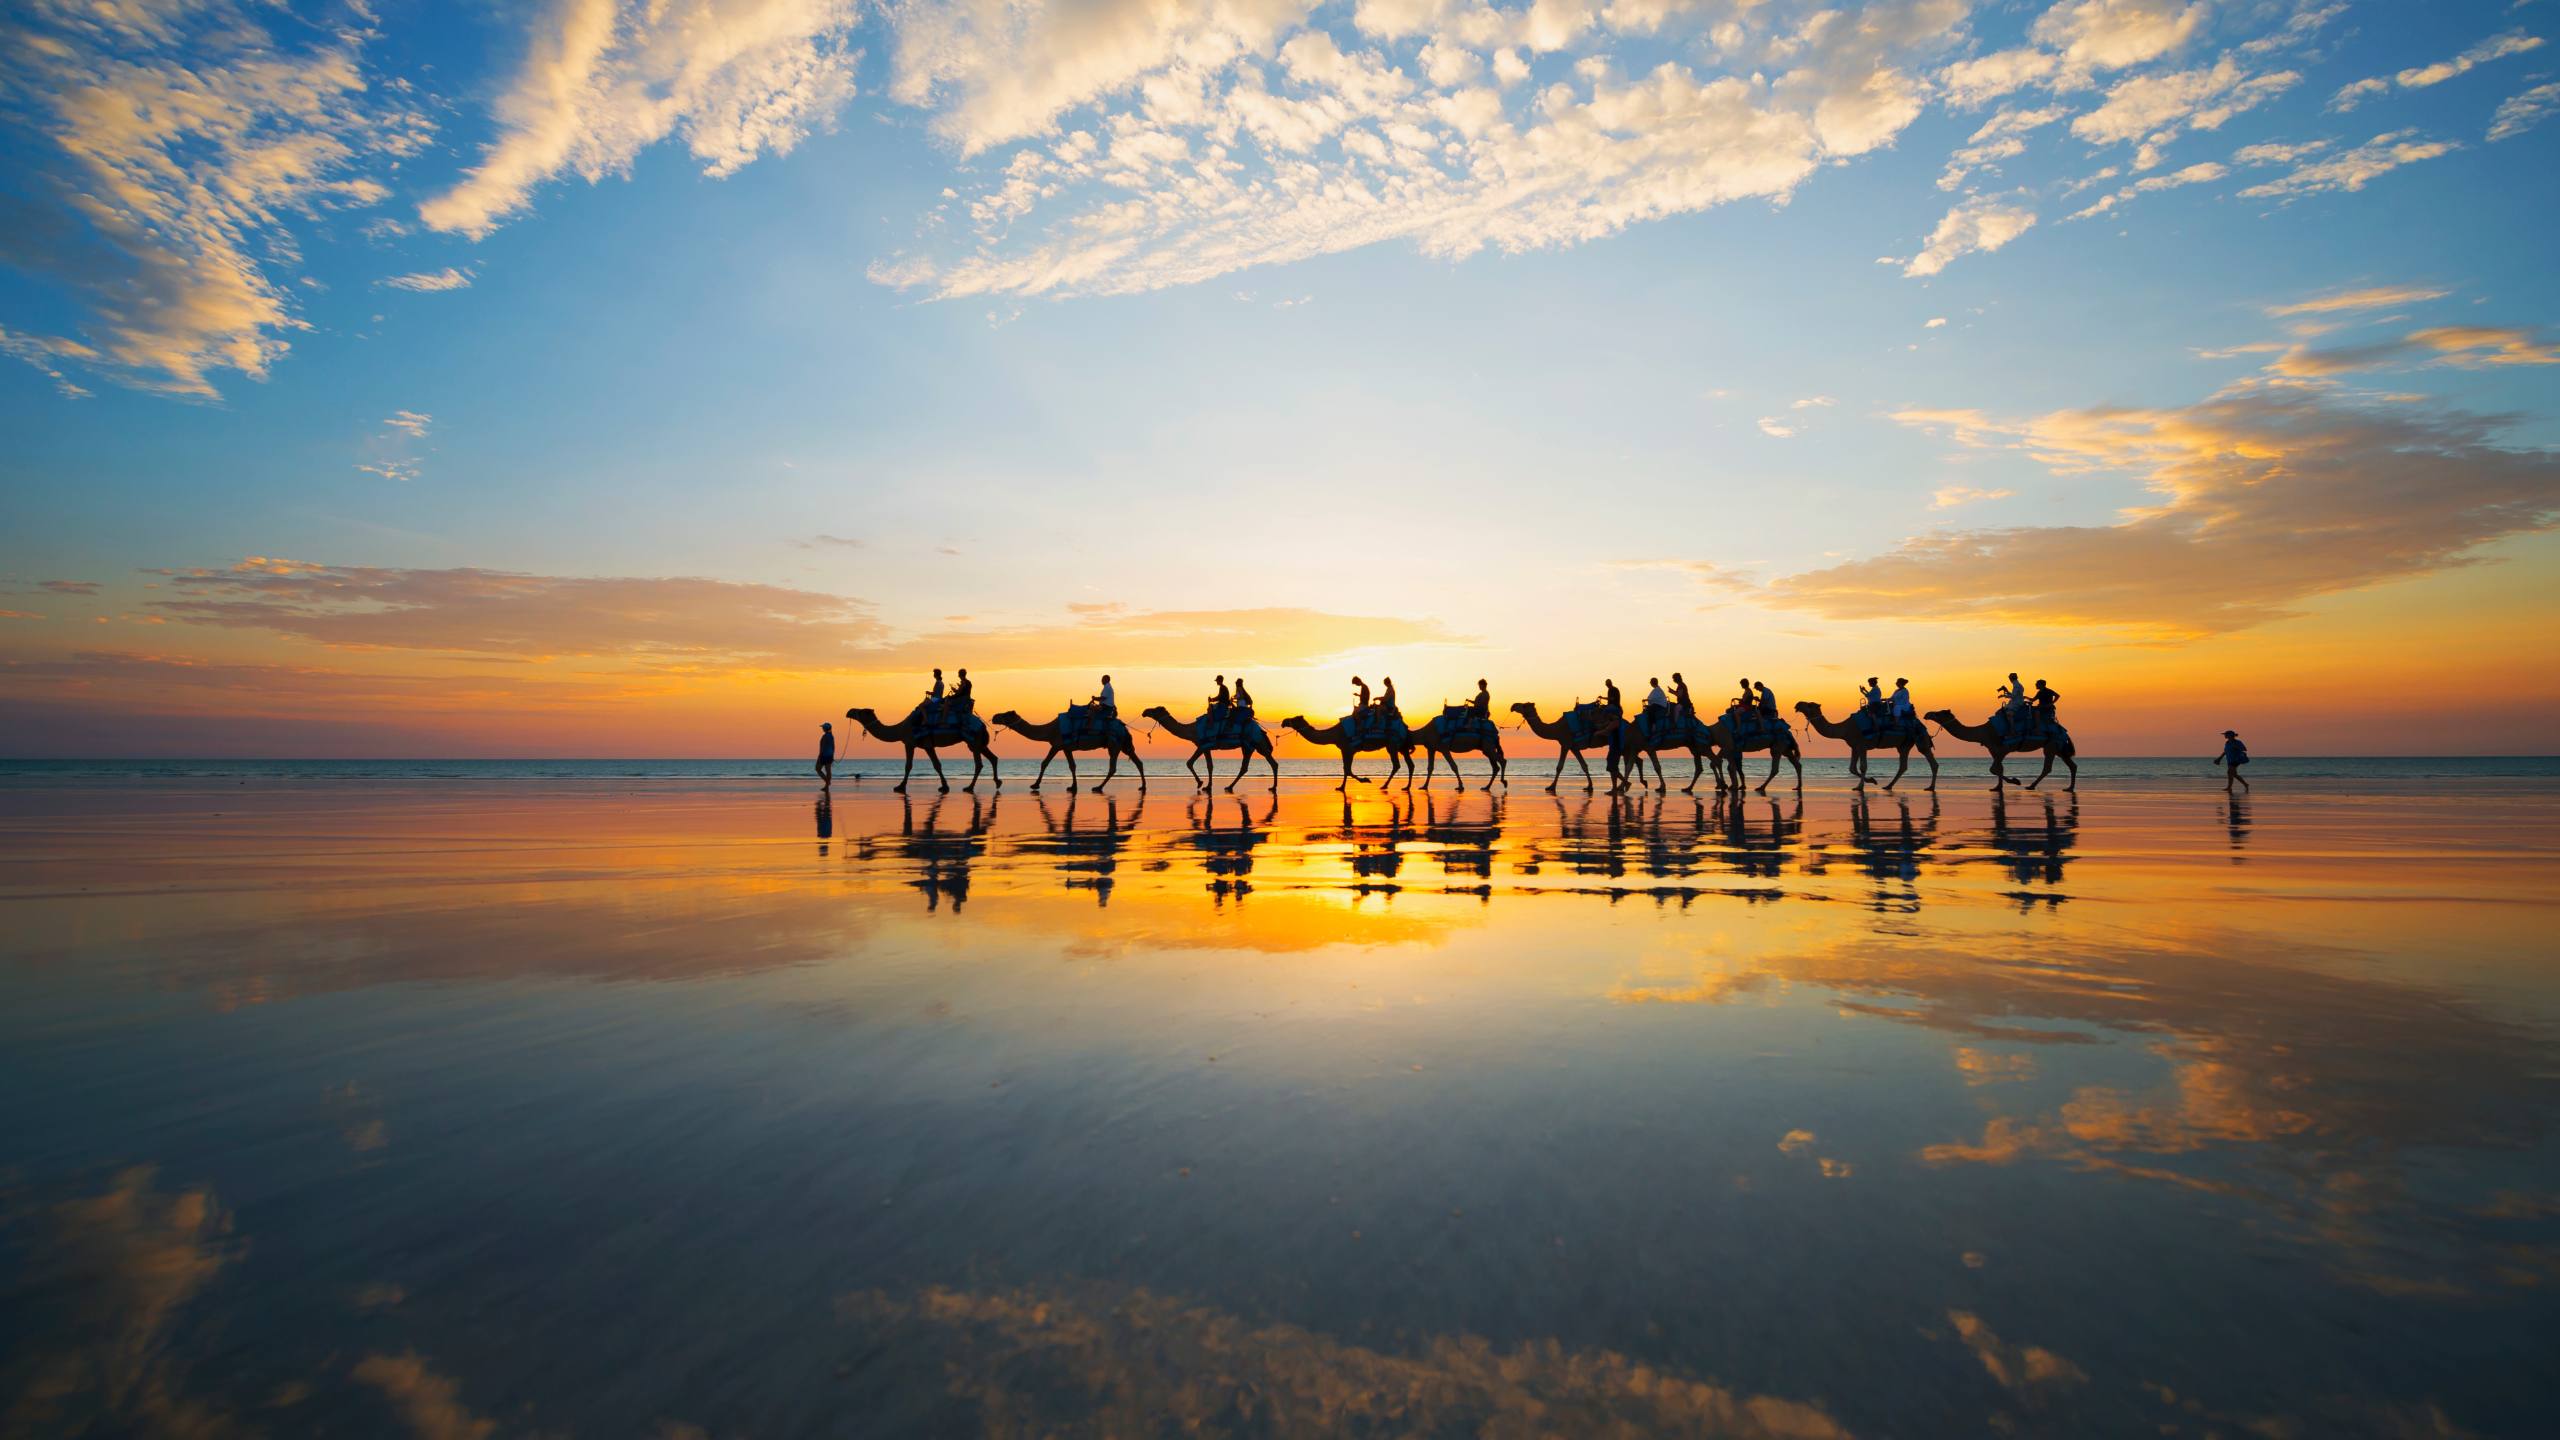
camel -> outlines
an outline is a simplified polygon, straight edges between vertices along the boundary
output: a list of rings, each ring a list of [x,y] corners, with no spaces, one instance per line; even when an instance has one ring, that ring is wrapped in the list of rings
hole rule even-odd
[[[1659,752],[1665,749],[1686,749],[1693,757],[1693,774],[1683,793],[1694,793],[1695,785],[1713,762],[1717,793],[1726,789],[1724,766],[1716,755],[1715,732],[1692,715],[1684,716],[1675,710],[1668,713],[1658,735],[1651,715],[1642,713],[1618,727],[1612,746],[1613,791],[1620,793],[1641,783],[1643,767],[1650,758],[1658,791],[1667,791],[1667,783],[1659,763]]]
[[[1269,763],[1274,790],[1280,785],[1275,753],[1268,732],[1256,721],[1247,718],[1241,722],[1240,738],[1222,741],[1213,745],[1201,745],[1199,738],[1208,718],[1205,714],[1197,721],[1181,722],[1161,705],[1143,710],[1143,717],[1156,723],[1180,740],[1192,742],[1194,749],[1184,762],[1201,790],[1211,789],[1215,783],[1215,752],[1234,748],[1242,752],[1238,770],[1225,788],[1230,793],[1249,772],[1251,759],[1258,754]],[[1204,780],[1196,764],[1205,758],[1209,772]]]
[[[1818,702],[1802,701],[1794,706],[1820,735],[1843,742],[1849,748],[1852,771],[1860,788],[1872,783],[1866,758],[1870,749],[1894,748],[1898,755],[1899,763],[1895,776],[1881,785],[1889,793],[1907,771],[1910,752],[1916,747],[1930,766],[1930,779],[1926,789],[1934,791],[1938,775],[1938,765],[1925,726],[1892,741],[1871,742],[1855,721],[1831,722]]]
[[[1613,785],[1616,778],[1614,733],[1624,717],[1596,702],[1577,708],[1553,723],[1542,719],[1535,702],[1517,702],[1509,708],[1520,715],[1533,734],[1556,743],[1559,749],[1555,771],[1547,791],[1554,794],[1568,754],[1581,769],[1588,791],[1594,786],[1583,751],[1598,745],[1610,756]],[[1575,715],[1585,715],[1585,723],[1577,727],[1572,720]]]
[[[1390,762],[1389,774],[1381,784],[1392,784],[1401,764],[1405,774],[1407,787],[1411,785],[1410,760],[1413,744],[1409,731],[1393,739],[1381,735],[1355,741],[1351,736],[1353,717],[1347,716],[1333,725],[1320,728],[1312,725],[1302,716],[1292,716],[1282,721],[1282,728],[1292,731],[1313,744],[1336,749],[1340,756],[1344,778],[1336,788],[1345,790],[1355,777],[1362,783],[1372,783],[1368,777],[1356,775],[1352,768],[1353,756],[1371,750],[1384,750]]]
[[[1111,760],[1104,779],[1092,788],[1098,794],[1115,778],[1119,760],[1125,755],[1136,770],[1141,790],[1146,786],[1145,770],[1135,751],[1127,725],[1115,717],[1105,727],[1090,728],[1071,743],[1060,739],[1067,717],[1064,713],[1047,723],[1029,721],[1012,710],[995,714],[992,722],[1049,746],[1030,788],[1037,793],[1050,763],[1063,754],[1069,767],[1071,790],[1080,783],[1075,757],[1079,750],[1104,750]]]
[[[1729,711],[1705,728],[1717,748],[1722,750],[1730,767],[1733,790],[1738,795],[1744,787],[1744,755],[1746,751],[1767,748],[1772,752],[1769,773],[1754,792],[1765,794],[1767,786],[1774,779],[1780,759],[1784,760],[1794,769],[1795,787],[1800,792],[1802,788],[1801,755],[1792,730],[1784,724],[1773,720],[1767,722],[1763,737],[1746,743],[1741,740],[1734,715]]]
[[[1001,790],[1000,764],[990,747],[990,736],[985,723],[972,714],[955,723],[943,719],[930,723],[921,721],[922,703],[896,724],[882,724],[874,710],[861,707],[850,708],[844,713],[874,739],[903,746],[906,767],[892,793],[906,794],[914,755],[921,748],[927,755],[943,793],[951,789],[938,758],[938,749],[965,745],[973,759],[972,777],[964,790],[973,794],[982,764],[993,778],[994,788]]]
[[[2020,784],[2032,790],[2048,777],[2056,759],[2060,759],[2070,770],[2066,791],[2076,793],[2076,750],[2066,730],[2057,724],[2051,726],[2053,742],[2049,747],[2042,736],[2017,742],[2003,740],[1988,723],[1976,725],[1961,721],[1949,710],[1928,711],[1925,718],[1943,728],[1952,738],[1984,747],[1991,755],[1992,790],[2000,790],[2004,784]],[[2044,766],[2034,781],[2020,782],[2005,774],[2004,759],[2009,755],[2039,751],[2044,751]]]
[[[1423,789],[1430,789],[1439,759],[1447,757],[1461,793],[1466,789],[1455,755],[1473,750],[1485,754],[1491,768],[1485,785],[1489,789],[1497,780],[1507,787],[1507,760],[1500,744],[1499,733],[1486,716],[1480,724],[1468,705],[1444,706],[1440,714],[1410,731],[1415,744],[1426,752],[1426,767]]]

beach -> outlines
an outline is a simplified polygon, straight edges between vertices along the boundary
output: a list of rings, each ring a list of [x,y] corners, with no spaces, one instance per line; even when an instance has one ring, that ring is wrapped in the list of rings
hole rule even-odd
[[[2547,761],[2268,764],[2239,798],[2202,759],[2090,766],[2077,792],[1986,789],[1979,756],[1956,756],[1931,792],[1856,795],[1833,764],[1741,799],[1682,793],[1544,793],[1548,761],[1517,761],[1509,791],[1336,791],[1308,766],[1206,797],[1159,759],[1149,789],[889,793],[874,761],[823,801],[806,775],[634,765],[619,773],[22,766],[0,777],[0,1355],[0,1429],[623,1435],[992,1434],[2532,1434],[2554,1423],[2547,1336],[2560,1332],[2559,772]]]

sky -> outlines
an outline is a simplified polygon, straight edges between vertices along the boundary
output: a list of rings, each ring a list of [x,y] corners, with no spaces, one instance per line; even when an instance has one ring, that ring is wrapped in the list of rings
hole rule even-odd
[[[850,704],[903,711],[935,665],[971,668],[983,707],[1046,717],[1111,673],[1124,706],[1196,711],[1217,673],[1248,676],[1266,717],[1347,709],[1351,676],[1394,676],[1409,714],[1474,690],[1556,708],[1680,669],[1703,698],[1747,674],[1840,711],[1870,673],[1974,719],[2007,671],[2050,679],[2085,754],[2213,754],[2227,725],[2263,754],[2551,753],[2560,741],[2560,4],[2270,0],[1920,0],[1831,8],[1790,0],[903,0],[564,0],[540,5],[21,0],[0,32],[0,755],[795,755]]]

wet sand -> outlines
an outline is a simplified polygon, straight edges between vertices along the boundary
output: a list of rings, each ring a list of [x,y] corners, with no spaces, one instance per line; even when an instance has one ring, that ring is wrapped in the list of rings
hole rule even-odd
[[[266,1433],[583,1434],[1669,1433],[1802,1435],[2550,1433],[2549,1335],[2559,1333],[2560,787],[2546,780],[2269,787],[2235,804],[2208,778],[1990,796],[1955,765],[1941,791],[1855,799],[1833,780],[1761,797],[1354,794],[1302,780],[1205,799],[1160,776],[1149,795],[890,795],[862,786],[596,784],[22,786],[0,804],[0,1435],[237,1425]]]

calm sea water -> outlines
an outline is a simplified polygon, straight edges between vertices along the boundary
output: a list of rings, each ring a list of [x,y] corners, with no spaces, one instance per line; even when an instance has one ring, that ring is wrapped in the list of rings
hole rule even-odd
[[[0,1435],[800,1436],[805,1435],[2548,1435],[2560,1428],[2548,1338],[2560,1332],[2560,774],[2551,761],[2267,761],[2236,800],[2200,758],[2090,763],[2077,794],[1987,790],[1978,759],[1952,761],[1939,791],[1857,796],[1820,762],[1802,795],[1549,795],[1518,766],[1511,791],[1335,792],[1318,773],[1208,796],[1159,768],[1150,790],[887,794],[876,773],[822,800],[800,768],[767,761],[0,766]]]

